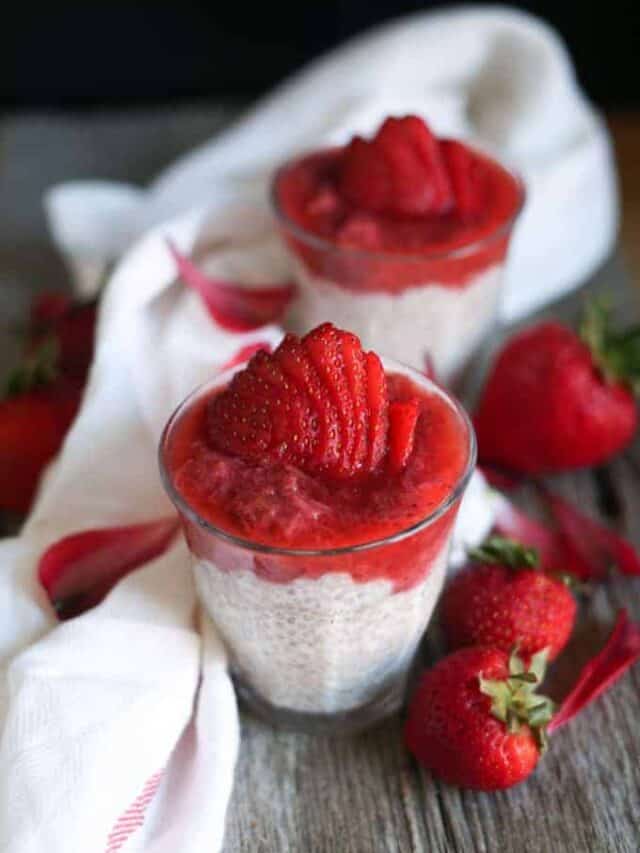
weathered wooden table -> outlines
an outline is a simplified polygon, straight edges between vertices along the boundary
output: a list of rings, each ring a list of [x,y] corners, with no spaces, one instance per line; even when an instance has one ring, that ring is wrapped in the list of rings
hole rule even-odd
[[[228,815],[225,853],[406,853],[410,851],[470,853],[477,851],[513,853],[637,853],[640,843],[640,665],[591,709],[552,739],[552,747],[533,776],[520,787],[494,795],[464,792],[442,785],[417,767],[402,746],[400,718],[358,737],[333,739],[274,731],[249,717],[242,717],[243,736],[234,792]],[[64,283],[64,272],[46,238],[40,205],[40,193],[50,183],[72,177],[94,176],[143,181],[179,152],[208,137],[229,117],[228,109],[200,109],[75,117],[26,116],[0,122],[0,299],[2,367],[10,357],[12,346],[7,330],[17,323],[32,291]],[[640,442],[604,469],[553,479],[554,488],[629,535],[640,547],[640,447]],[[578,668],[604,641],[618,608],[625,605],[640,621],[640,581],[619,579],[598,590],[583,604],[576,636],[549,675],[549,692],[559,698]],[[622,317],[639,316],[620,260],[608,263],[588,289],[614,291]],[[424,647],[425,664],[442,652],[436,623],[430,628]],[[556,314],[568,320],[576,317],[582,296],[573,296],[554,308]],[[516,497],[522,506],[535,510],[535,498],[525,490]]]

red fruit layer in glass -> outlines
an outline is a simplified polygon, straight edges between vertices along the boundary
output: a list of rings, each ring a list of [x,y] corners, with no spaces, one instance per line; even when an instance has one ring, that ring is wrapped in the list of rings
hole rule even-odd
[[[504,260],[513,221],[522,203],[522,189],[517,180],[497,162],[466,146],[463,146],[472,162],[476,211],[463,213],[455,206],[443,212],[420,216],[397,216],[358,209],[340,194],[340,172],[346,147],[319,151],[286,164],[276,176],[275,199],[284,226],[284,235],[293,250],[313,273],[347,287],[359,290],[397,292],[411,286],[434,283],[461,288],[483,270]],[[327,242],[320,245],[314,238]]]
[[[197,398],[175,423],[167,448],[166,462],[174,487],[194,513],[220,531],[253,543],[284,549],[327,549],[342,548],[379,540],[403,531],[426,518],[446,500],[458,483],[468,461],[468,437],[459,416],[441,396],[418,386],[401,374],[387,374],[390,401],[418,398],[420,410],[413,451],[404,470],[396,474],[384,469],[360,480],[342,481],[307,474],[292,466],[274,462],[256,463],[220,453],[207,445],[205,421],[207,403],[220,388]],[[357,582],[385,578],[392,581],[396,590],[411,587],[427,575],[431,561],[441,551],[456,514],[456,505],[435,522],[400,541],[346,554],[313,556],[256,554],[214,535],[187,521],[186,532],[193,552],[215,563],[222,570],[249,568],[265,579],[282,583],[302,576],[316,578],[328,572],[349,572]]]

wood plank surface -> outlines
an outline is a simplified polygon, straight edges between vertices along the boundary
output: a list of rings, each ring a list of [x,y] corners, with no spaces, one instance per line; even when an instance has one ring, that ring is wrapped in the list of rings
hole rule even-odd
[[[358,737],[332,738],[277,732],[245,715],[242,720],[243,736],[234,792],[229,810],[224,853],[473,853],[477,851],[512,853],[636,853],[640,848],[638,826],[640,799],[640,670],[639,666],[596,705],[553,738],[552,747],[534,775],[522,786],[500,794],[461,792],[436,781],[413,762],[401,745],[401,717]],[[4,366],[13,352],[9,329],[16,325],[32,292],[64,283],[64,271],[47,238],[40,206],[41,191],[57,180],[90,175],[144,182],[175,155],[210,136],[228,117],[228,111],[205,107],[76,116],[21,116],[0,121],[0,357]],[[640,442],[603,470],[553,479],[552,486],[595,515],[606,518],[640,546],[640,447]],[[640,582],[620,579],[598,590],[582,604],[579,630],[550,675],[550,691],[559,698],[581,663],[602,644],[620,606],[627,606],[640,621]],[[613,118],[625,182],[625,210],[631,211],[623,229],[635,266],[639,236],[640,185],[636,182],[639,118]],[[623,317],[638,316],[627,270],[615,259],[596,276],[589,289],[614,291]],[[442,652],[437,621],[429,629],[422,653],[425,665]],[[563,301],[556,312],[566,319],[575,319],[582,297],[581,293]],[[535,497],[525,491],[517,496],[521,505],[535,511]]]

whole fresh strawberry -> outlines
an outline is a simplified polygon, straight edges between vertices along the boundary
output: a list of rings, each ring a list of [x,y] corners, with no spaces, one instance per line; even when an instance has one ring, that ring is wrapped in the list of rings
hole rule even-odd
[[[546,650],[533,655],[528,665],[514,652],[509,655],[503,650],[488,646],[463,648],[451,654],[424,673],[411,700],[405,730],[405,742],[418,761],[444,781],[457,786],[488,791],[506,788],[523,781],[535,768],[546,747],[548,734],[553,735],[615,683],[640,657],[640,627],[629,621],[626,611],[622,610],[604,648],[586,663],[557,711],[550,700],[536,692],[543,678],[546,665]]]
[[[588,306],[579,336],[559,322],[544,322],[526,329],[512,337],[499,354],[483,391],[474,420],[478,439],[480,460],[531,475],[597,465],[619,452],[631,441],[638,424],[634,392],[640,390],[640,329],[619,333],[611,330],[607,308],[601,303]]]
[[[97,307],[96,302],[80,303],[73,302],[67,295],[54,291],[45,291],[36,297],[31,307],[29,338],[29,351],[34,352],[46,342],[53,340],[57,347],[57,369],[61,374],[81,380],[85,378],[92,360],[94,343]]]
[[[507,788],[524,780],[534,769],[545,746],[545,728],[552,718],[553,703],[536,692],[545,672],[545,652],[533,656],[527,669],[519,656],[491,647],[472,647],[459,650],[443,659],[423,675],[410,704],[405,730],[406,744],[417,760],[445,782],[463,787],[488,791]]]
[[[444,631],[450,648],[477,645],[490,645],[508,652],[516,645],[525,659],[546,648],[549,661],[555,659],[565,646],[573,630],[576,613],[576,601],[563,581],[538,570],[539,558],[535,549],[527,548],[512,540],[493,535],[483,546],[469,551],[473,562],[449,583],[442,598],[441,615]]]
[[[56,344],[50,339],[40,346],[10,378],[5,396],[0,401],[0,510],[24,514],[29,508],[44,466],[55,456],[78,409],[82,391],[82,382],[59,374],[56,365]]]

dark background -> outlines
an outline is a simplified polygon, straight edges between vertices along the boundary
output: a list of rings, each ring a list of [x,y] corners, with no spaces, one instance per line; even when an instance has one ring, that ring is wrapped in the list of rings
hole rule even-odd
[[[6,8],[0,28],[0,107],[15,109],[34,107],[87,107],[226,96],[243,99],[261,93],[307,59],[372,24],[410,11],[453,5],[412,0],[303,0],[287,3],[226,0],[163,2],[132,2],[84,0],[48,3],[11,3],[11,16]],[[577,66],[579,75],[591,97],[608,107],[640,106],[639,57],[640,49],[640,0],[543,0],[513,4],[547,18],[564,35]]]

